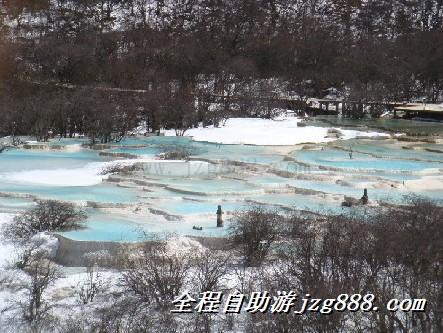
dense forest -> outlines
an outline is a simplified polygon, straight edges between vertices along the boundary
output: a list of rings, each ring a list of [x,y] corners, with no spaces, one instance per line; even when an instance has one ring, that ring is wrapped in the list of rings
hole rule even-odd
[[[357,101],[441,101],[443,88],[443,0],[311,0],[307,1],[289,0],[177,0],[0,0],[0,135],[31,134],[44,141],[52,135],[71,136],[75,133],[85,133],[95,141],[106,142],[119,139],[142,121],[152,132],[160,128],[174,128],[180,132],[199,123],[216,125],[228,115],[238,115],[270,117],[271,101],[278,96],[295,96],[302,101],[308,97],[322,97],[331,92]]]

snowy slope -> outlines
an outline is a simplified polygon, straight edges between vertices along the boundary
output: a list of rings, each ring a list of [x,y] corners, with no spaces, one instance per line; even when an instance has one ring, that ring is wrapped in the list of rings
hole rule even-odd
[[[231,118],[227,120],[225,125],[218,128],[212,127],[202,128],[202,127],[190,129],[184,134],[187,136],[192,136],[194,141],[201,141],[218,143],[223,144],[240,144],[263,145],[292,145],[304,143],[319,143],[332,141],[336,139],[327,137],[328,128],[311,126],[303,127],[297,127],[297,123],[301,121],[301,118],[287,117],[273,120],[256,118]],[[359,136],[389,136],[388,134],[373,132],[364,132],[352,130],[347,130],[339,129],[344,135],[343,139],[350,139]],[[175,136],[175,130],[165,130],[165,136]]]

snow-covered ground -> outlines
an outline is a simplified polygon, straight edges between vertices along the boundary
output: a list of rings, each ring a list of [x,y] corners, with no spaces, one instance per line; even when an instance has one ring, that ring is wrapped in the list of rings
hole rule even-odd
[[[34,251],[44,251],[50,259],[51,258],[55,257],[58,246],[57,238],[46,233],[42,232],[43,233],[39,233],[32,237],[26,245],[30,247],[34,247]],[[20,250],[19,248],[15,246],[10,242],[5,239],[0,235],[0,279],[1,277],[1,272],[7,267],[15,261]],[[0,233],[7,224],[13,223],[13,221],[15,214],[4,213],[0,213]]]
[[[49,285],[43,296],[43,300],[51,304],[50,312],[55,315],[64,323],[72,319],[92,320],[96,311],[112,307],[116,297],[125,292],[124,288],[121,284],[122,272],[114,269],[103,269],[95,267],[90,275],[85,267],[57,267],[59,278]],[[0,266],[0,282],[3,277],[5,283],[5,287],[0,286],[0,332],[15,332],[14,321],[21,317],[24,305],[28,303],[29,291],[22,287],[30,285],[30,277],[25,273],[17,268]],[[170,238],[166,244],[166,249],[169,255],[188,256],[206,250],[200,243],[187,237],[180,236]],[[82,287],[88,288],[91,278],[97,289],[95,298],[84,305],[79,293]],[[49,235],[42,233],[35,236],[38,240],[48,240],[40,247],[50,254],[53,244]],[[0,253],[4,250],[0,247]]]
[[[292,145],[304,143],[321,143],[336,140],[335,138],[328,137],[328,128],[311,126],[299,127],[296,125],[303,120],[295,117],[280,117],[275,119],[247,118],[229,118],[223,126],[217,127],[210,126],[205,128],[202,127],[190,129],[184,133],[187,136],[191,136],[196,141],[210,142],[224,144],[239,144],[262,145],[276,146],[281,145]],[[346,130],[337,128],[343,135],[342,139],[351,139],[360,136],[366,136],[370,137],[381,136],[389,137],[389,134],[376,132],[365,132],[353,130]],[[164,130],[165,136],[175,136],[175,130]]]
[[[9,243],[0,236],[0,273],[4,268],[13,258],[15,254],[15,250],[13,245]],[[13,220],[14,214],[0,213],[0,233],[3,227],[3,226],[9,223]]]

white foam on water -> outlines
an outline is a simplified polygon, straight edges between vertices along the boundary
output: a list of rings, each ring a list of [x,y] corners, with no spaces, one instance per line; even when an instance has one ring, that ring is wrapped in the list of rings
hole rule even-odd
[[[22,183],[55,186],[92,186],[100,183],[110,175],[108,174],[99,174],[105,169],[114,165],[131,165],[138,162],[146,161],[146,159],[131,159],[129,160],[119,160],[107,162],[95,162],[89,163],[82,167],[71,169],[54,169],[50,170],[40,169],[16,172],[11,172],[0,175],[0,179],[7,181],[10,181]]]

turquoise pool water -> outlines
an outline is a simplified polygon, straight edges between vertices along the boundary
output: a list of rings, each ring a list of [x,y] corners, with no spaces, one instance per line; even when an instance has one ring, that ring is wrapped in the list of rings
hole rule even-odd
[[[210,214],[215,216],[217,209],[219,203],[222,207],[223,212],[233,212],[244,208],[247,204],[244,202],[232,203],[234,202],[209,202],[199,201],[201,202],[186,200],[179,200],[181,201],[176,201],[160,202],[153,205],[157,208],[166,212],[174,215],[201,214]]]
[[[0,190],[5,192],[12,193],[19,195],[29,194],[44,199],[51,199],[67,201],[85,202],[90,201],[104,203],[133,203],[137,201],[137,195],[140,193],[130,189],[115,186],[111,184],[102,184],[90,186],[56,186],[32,185],[2,182],[0,185]]]
[[[298,161],[316,166],[323,166],[335,168],[362,170],[378,170],[398,172],[411,172],[424,170],[430,168],[443,168],[443,163],[435,162],[429,162],[410,160],[399,159],[394,156],[393,158],[378,158],[365,154],[353,152],[350,159],[349,152],[337,149],[326,149],[322,151],[314,151],[304,150],[298,151],[293,155]]]
[[[0,174],[7,172],[14,172],[32,170],[43,170],[66,169],[73,169],[81,167],[91,162],[98,162],[110,160],[99,156],[97,152],[87,150],[73,151],[74,152],[58,151],[35,150],[11,149],[0,154]]]
[[[89,217],[87,221],[86,228],[62,233],[61,234],[66,237],[74,240],[93,241],[141,241],[149,238],[149,234],[146,234],[145,226],[139,221],[132,220],[128,218],[107,215],[97,214]]]
[[[222,145],[218,144],[192,141],[188,136],[180,138],[176,137],[154,136],[156,137],[131,138],[122,142],[117,147],[110,150],[112,152],[128,153],[136,155],[153,157],[165,151],[184,150],[194,157],[198,157],[206,159],[215,160],[232,161],[255,164],[264,164],[277,163],[283,160],[283,156],[274,153],[273,148],[259,146],[245,145]],[[136,145],[141,147],[126,147],[123,145]]]
[[[348,150],[353,149],[351,150],[372,154],[378,157],[385,158],[395,158],[408,160],[412,160],[416,159],[426,161],[430,161],[439,162],[443,164],[443,154],[441,153],[427,152],[429,151],[414,149],[405,149],[397,145],[381,143],[379,145],[375,145],[367,143],[363,140],[353,140],[348,143],[341,142],[337,143],[337,146],[340,146],[344,149]],[[428,147],[439,146],[437,145],[427,144],[420,147],[423,148]]]
[[[12,213],[12,214],[20,212],[26,209],[28,209],[35,205],[35,204],[32,200],[19,198],[1,197],[0,198],[0,212],[3,213]]]
[[[92,214],[88,219],[85,229],[78,230],[61,233],[65,237],[75,240],[90,241],[106,241],[129,242],[164,239],[173,235],[186,235],[197,236],[218,237],[226,235],[229,231],[229,223],[227,220],[224,228],[216,228],[216,221],[209,219],[201,219],[193,221],[166,221],[160,217],[153,216],[142,218],[115,215],[97,214]],[[195,230],[192,226],[198,226],[203,228],[203,230]]]
[[[332,212],[339,213],[343,210],[341,206],[336,202],[328,202],[327,200],[323,200],[317,197],[307,196],[291,193],[293,194],[269,194],[250,198],[251,202],[255,202],[263,204],[267,204],[279,206],[283,206],[286,208],[297,210],[305,210],[319,212]]]
[[[114,182],[93,183],[75,187],[75,179],[65,179],[73,185],[65,186],[62,178],[60,184],[50,185],[49,173],[37,183],[28,178],[10,178],[9,175],[45,170],[70,170],[62,176],[69,178],[70,172],[77,177],[80,169],[91,173],[90,164],[113,160],[100,156],[98,151],[77,147],[64,150],[10,150],[0,154],[0,192],[12,193],[16,198],[0,198],[0,213],[18,213],[34,205],[32,199],[18,198],[24,195],[83,203],[87,201],[112,204],[123,203],[132,208],[116,208],[111,213],[105,209],[87,209],[90,215],[85,229],[63,233],[67,237],[79,240],[114,241],[134,241],[166,237],[171,234],[218,237],[227,235],[229,220],[224,228],[215,228],[215,213],[219,204],[226,213],[243,209],[249,205],[259,204],[320,212],[326,211],[340,214],[347,211],[340,206],[341,195],[361,198],[364,186],[369,183],[369,199],[400,203],[407,192],[401,188],[402,181],[420,179],[423,170],[443,168],[443,154],[420,150],[429,145],[420,145],[418,150],[406,150],[389,142],[374,140],[356,140],[333,143],[347,150],[350,144],[354,152],[351,160],[347,151],[324,145],[324,150],[295,150],[287,156],[279,148],[243,145],[223,145],[194,141],[185,137],[136,137],[123,140],[106,151],[127,153],[152,157],[164,151],[182,149],[189,151],[194,157],[219,163],[211,165],[215,171],[201,169],[208,166],[208,162],[198,162],[175,164],[145,163],[144,169],[132,174],[119,186]],[[443,203],[443,189],[417,192]],[[87,139],[67,139],[48,143],[52,145],[78,145],[86,143]],[[335,196],[310,193],[305,195],[291,192],[290,187],[327,193]],[[391,179],[397,188],[370,188],[383,180],[388,187]],[[279,176],[273,171],[288,171],[294,174],[292,179]],[[253,166],[232,165],[233,161],[254,164]],[[285,160],[288,156],[304,164]],[[177,216],[176,220],[167,220],[167,215]],[[194,230],[192,226],[202,226],[203,230]],[[136,210],[135,206],[144,208],[141,212]],[[338,170],[326,170],[322,167],[334,168]],[[440,147],[436,143],[428,147]],[[434,176],[441,174],[434,170]]]
[[[185,179],[176,179],[168,181],[167,189],[184,193],[202,195],[238,195],[258,192],[259,193],[264,190],[252,184],[239,180],[223,179],[217,178],[209,179],[187,178]]]

